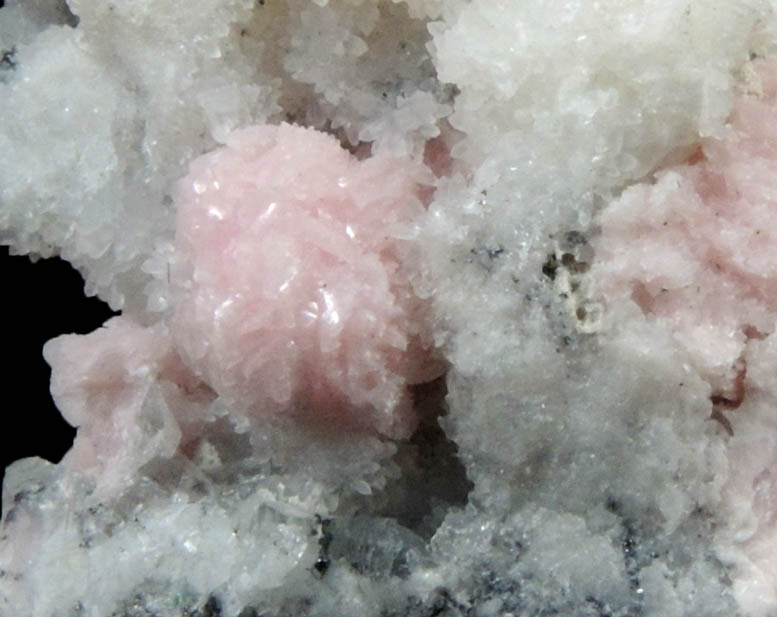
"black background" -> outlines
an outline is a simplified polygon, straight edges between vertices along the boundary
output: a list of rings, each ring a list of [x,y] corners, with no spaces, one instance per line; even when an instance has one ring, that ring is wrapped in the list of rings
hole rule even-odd
[[[63,333],[87,333],[97,328],[113,314],[106,304],[95,298],[86,298],[83,293],[84,283],[79,273],[61,259],[46,259],[33,263],[26,256],[10,256],[7,247],[0,247],[0,276],[2,280],[2,300],[0,304],[2,331],[2,403],[0,407],[0,470],[19,457],[40,456],[53,462],[58,462],[71,445],[75,432],[61,417],[49,394],[50,369],[42,357],[43,343]]]

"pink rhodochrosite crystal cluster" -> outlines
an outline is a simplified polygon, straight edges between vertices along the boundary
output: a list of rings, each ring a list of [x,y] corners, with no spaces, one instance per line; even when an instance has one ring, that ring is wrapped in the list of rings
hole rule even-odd
[[[631,186],[601,213],[602,234],[597,241],[596,278],[609,304],[614,307],[627,298],[633,299],[647,316],[667,326],[695,369],[710,383],[714,399],[729,407],[741,404],[746,383],[745,349],[748,341],[774,332],[777,315],[777,229],[774,224],[777,206],[777,61],[770,59],[747,64],[744,90],[737,99],[726,139],[705,141],[687,163],[658,172],[653,182]]]
[[[424,336],[420,302],[413,294],[399,256],[396,235],[410,233],[409,225],[425,212],[416,192],[420,182],[429,182],[428,171],[407,161],[378,156],[360,162],[339,146],[333,137],[289,125],[255,127],[232,134],[225,148],[196,160],[181,185],[173,278],[177,304],[171,326],[174,341],[186,364],[234,408],[257,414],[293,409],[312,409],[317,416],[373,427],[388,435],[408,437],[414,425],[407,385],[438,377],[441,366],[427,360],[429,343]]]
[[[613,314],[631,298],[651,321],[668,330],[687,363],[707,381],[715,415],[731,434],[727,444],[729,463],[724,473],[721,509],[731,528],[725,535],[734,549],[726,556],[737,570],[733,591],[747,615],[768,615],[777,603],[777,517],[777,484],[773,471],[777,461],[777,424],[774,411],[777,406],[777,333],[777,226],[777,58],[749,62],[744,69],[743,85],[733,109],[729,131],[725,139],[705,141],[687,163],[657,172],[654,182],[632,186],[602,212],[594,276]]]
[[[408,386],[439,377],[443,365],[434,358],[424,331],[424,304],[413,294],[402,264],[398,235],[412,233],[412,224],[425,211],[417,193],[421,183],[431,181],[426,167],[380,155],[360,161],[340,147],[335,137],[285,124],[278,126],[256,126],[232,133],[225,147],[196,159],[179,185],[177,231],[171,269],[173,309],[165,322],[144,329],[126,317],[115,318],[93,334],[62,336],[46,344],[45,355],[53,369],[52,392],[66,419],[80,430],[69,459],[78,469],[97,469],[107,477],[128,471],[130,452],[135,452],[133,466],[144,463],[137,456],[144,407],[151,395],[163,396],[176,417],[155,420],[167,429],[156,434],[172,454],[180,440],[196,434],[198,406],[180,399],[199,390],[202,401],[217,396],[234,415],[253,416],[282,413],[396,437],[407,437],[416,425]],[[157,455],[165,450],[150,445],[146,449]]]
[[[162,393],[154,386],[161,372],[167,372],[164,367],[175,360],[170,351],[169,340],[163,327],[144,328],[126,317],[117,317],[106,322],[105,326],[87,335],[65,335],[49,341],[44,348],[44,355],[52,368],[51,393],[64,418],[79,430],[73,445],[64,460],[73,468],[99,476],[101,485],[109,487],[121,487],[141,464],[158,455],[172,455],[181,441],[181,432],[171,418],[148,418],[144,411],[153,409],[158,417],[166,408],[149,405],[154,396]],[[142,424],[151,419],[161,429],[149,443]]]

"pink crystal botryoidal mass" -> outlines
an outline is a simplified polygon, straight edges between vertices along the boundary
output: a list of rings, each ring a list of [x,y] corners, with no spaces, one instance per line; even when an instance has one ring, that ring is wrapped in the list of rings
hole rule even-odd
[[[171,274],[173,308],[165,321],[145,328],[122,316],[109,321],[104,328],[85,336],[65,335],[47,343],[44,354],[52,367],[52,394],[67,420],[80,428],[68,461],[78,469],[99,472],[115,484],[140,461],[128,462],[129,452],[139,450],[134,434],[147,408],[172,410],[168,417],[155,418],[162,443],[148,445],[149,457],[168,451],[168,456],[197,429],[197,390],[203,403],[217,396],[231,412],[245,417],[288,412],[312,422],[335,423],[392,437],[408,437],[416,425],[408,385],[439,377],[442,366],[424,333],[424,305],[413,293],[402,264],[398,235],[409,232],[414,221],[424,210],[418,195],[419,185],[430,180],[428,168],[405,161],[379,156],[359,161],[323,132],[286,125],[257,126],[234,132],[225,147],[196,159],[179,187],[177,232]],[[163,397],[165,405],[147,405],[151,396]]]
[[[408,436],[414,426],[406,385],[438,377],[440,366],[427,360],[430,342],[423,339],[422,307],[403,270],[396,239],[424,210],[417,194],[419,182],[430,180],[428,170],[404,160],[377,156],[360,162],[326,134],[285,124],[278,126],[259,126],[236,132],[228,139],[227,147],[197,159],[181,184],[173,281],[176,292],[176,308],[171,327],[175,343],[187,365],[233,407],[262,413],[292,408],[313,409],[318,416],[370,426],[389,436]]]

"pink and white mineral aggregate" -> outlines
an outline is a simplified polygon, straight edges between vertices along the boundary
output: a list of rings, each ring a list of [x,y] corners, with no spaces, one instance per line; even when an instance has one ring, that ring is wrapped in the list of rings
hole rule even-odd
[[[285,124],[253,127],[232,133],[224,147],[195,160],[178,186],[176,239],[170,269],[172,311],[162,323],[144,328],[128,317],[116,317],[88,336],[63,336],[48,343],[43,352],[53,369],[52,393],[65,418],[80,430],[65,462],[77,470],[94,472],[100,484],[118,489],[150,457],[171,454],[195,440],[213,399],[237,419],[286,414],[324,430],[348,430],[407,438],[416,426],[409,386],[433,380],[443,373],[443,363],[435,354],[424,323],[426,305],[412,292],[402,260],[402,241],[425,210],[419,198],[420,187],[434,179],[424,166],[380,155],[360,162],[326,134]],[[171,415],[158,419],[162,428],[150,443],[139,446],[141,420],[151,394],[164,397]]]
[[[8,1],[0,11],[0,41],[16,41],[0,62],[0,88],[12,110],[30,110],[29,128],[9,114],[0,120],[0,228],[23,254],[64,254],[85,276],[89,290],[124,312],[89,335],[63,335],[45,344],[54,401],[78,435],[61,465],[25,459],[8,470],[0,546],[0,617],[303,617],[479,617],[531,615],[617,617],[774,617],[777,606],[777,230],[777,25],[770,1],[613,0],[552,3],[308,0],[145,2],[73,0],[69,3]]]
[[[707,381],[713,416],[727,430],[728,469],[719,471],[724,479],[720,506],[730,526],[722,551],[737,573],[733,589],[746,615],[770,615],[777,603],[777,487],[774,474],[777,449],[777,358],[775,354],[777,317],[777,233],[775,226],[777,203],[777,58],[748,62],[724,140],[705,140],[687,163],[658,172],[653,182],[632,186],[602,212],[594,274],[608,304],[613,308],[634,301],[649,320],[669,332],[686,363]]]

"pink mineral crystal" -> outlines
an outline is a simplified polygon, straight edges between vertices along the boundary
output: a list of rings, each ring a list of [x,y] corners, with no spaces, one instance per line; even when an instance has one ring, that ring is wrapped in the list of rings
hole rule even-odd
[[[110,319],[102,328],[87,335],[64,335],[50,341],[44,346],[44,357],[52,367],[51,393],[64,418],[79,430],[73,446],[64,459],[65,463],[81,471],[102,474],[104,485],[121,483],[123,473],[131,474],[138,465],[158,454],[170,455],[175,451],[181,436],[176,423],[160,417],[166,410],[164,405],[154,404],[153,395],[159,373],[170,360],[169,340],[161,326],[145,328],[124,317]],[[159,429],[151,440],[142,425],[147,421],[156,422]]]
[[[379,429],[384,435],[407,436],[414,426],[407,386],[438,376],[440,365],[429,361],[429,342],[422,337],[421,303],[412,292],[399,253],[397,234],[403,234],[424,211],[418,196],[420,183],[428,180],[426,168],[405,160],[377,156],[360,162],[341,147],[333,137],[316,131],[284,124],[280,126],[257,126],[233,133],[225,147],[195,160],[179,188],[175,264],[172,272],[176,307],[171,325],[174,341],[185,363],[232,407],[255,415],[291,411]]]
[[[287,412],[303,419],[406,438],[416,426],[408,386],[439,377],[442,367],[424,333],[424,305],[413,293],[401,257],[399,235],[408,234],[423,208],[417,194],[431,174],[424,165],[377,156],[360,162],[341,147],[334,138],[313,130],[285,125],[252,127],[232,134],[224,148],[196,159],[179,188],[178,221],[171,277],[173,309],[160,323],[146,328],[123,316],[108,321],[104,327],[86,336],[66,335],[48,342],[43,353],[52,367],[52,394],[65,418],[80,429],[66,462],[75,469],[100,475],[100,487],[120,486],[125,475],[152,458],[169,455],[195,441],[199,425],[207,421],[208,407],[217,396],[231,413],[248,417]]]
[[[729,135],[722,141],[706,140],[688,163],[657,173],[654,182],[632,186],[602,212],[595,275],[609,304],[614,305],[626,298],[632,298],[646,315],[668,327],[692,366],[711,384],[714,398],[728,406],[738,406],[744,394],[745,346],[749,339],[761,338],[774,330],[777,313],[777,192],[777,89],[775,61],[752,63],[749,90],[739,96],[732,118]]]
[[[721,512],[728,525],[730,551],[721,551],[720,557],[735,570],[733,591],[745,615],[772,616],[777,602],[777,475],[777,370],[777,177],[777,60],[756,61],[746,68],[747,82],[734,107],[728,136],[721,141],[705,141],[688,163],[658,173],[653,183],[633,186],[601,213],[602,235],[597,247],[598,265],[592,270],[599,286],[611,308],[630,298],[636,302],[646,316],[669,330],[688,362],[710,385],[713,405],[726,413],[728,468],[722,471]]]

